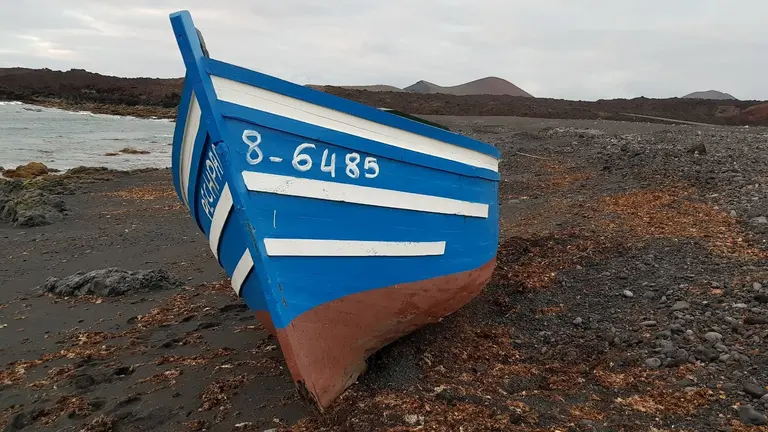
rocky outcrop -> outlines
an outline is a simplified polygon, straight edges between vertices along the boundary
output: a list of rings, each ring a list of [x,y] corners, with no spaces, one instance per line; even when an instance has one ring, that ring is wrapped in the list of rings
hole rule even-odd
[[[59,171],[57,170],[48,168],[47,166],[39,162],[30,162],[25,165],[21,165],[14,169],[8,169],[3,171],[3,175],[8,178],[12,178],[27,179],[41,176],[50,173]]]
[[[28,187],[22,179],[0,179],[0,221],[12,224],[16,227],[33,227],[51,224],[62,219],[66,213],[68,209],[64,200],[43,190]]]
[[[156,291],[177,288],[183,284],[164,269],[130,271],[114,267],[87,272],[81,271],[62,279],[52,277],[47,279],[45,283],[38,288],[45,292],[60,296],[76,296],[93,295],[107,297],[113,297],[128,294]]]

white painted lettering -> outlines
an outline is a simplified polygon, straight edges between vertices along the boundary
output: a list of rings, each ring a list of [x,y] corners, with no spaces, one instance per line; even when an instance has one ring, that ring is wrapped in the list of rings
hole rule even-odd
[[[248,145],[248,150],[246,154],[246,159],[248,163],[252,165],[256,165],[261,162],[263,158],[263,154],[260,148],[258,147],[261,142],[261,136],[258,131],[252,130],[245,130],[242,135],[242,139],[245,144]],[[257,157],[253,159],[252,152],[256,151]]]
[[[378,177],[380,173],[380,167],[375,157],[366,156],[362,167],[363,158],[359,153],[352,152],[345,154],[346,167],[345,171],[348,177],[355,179],[360,178],[361,170],[364,170],[364,177],[370,179]],[[249,146],[246,155],[246,159],[249,164],[256,165],[260,163],[265,156],[260,146],[262,139],[261,134],[255,130],[245,129],[242,134],[242,141]],[[317,148],[315,144],[305,142],[300,144],[295,148],[291,162],[292,167],[299,172],[307,172],[311,170],[316,162],[311,153],[305,151]],[[212,153],[207,166],[208,183],[213,193],[217,195],[221,190],[217,178],[223,178],[223,170],[217,154]],[[320,172],[330,173],[331,178],[335,178],[336,168],[336,153],[324,148],[320,162]],[[283,158],[276,156],[267,156],[270,161],[278,164],[283,162]]]
[[[373,168],[373,173],[366,172],[365,175],[366,178],[375,178],[379,173],[379,167],[377,163],[376,158],[370,157],[365,157],[364,168],[366,171]]]
[[[345,159],[347,167],[346,168],[346,172],[348,176],[354,179],[358,178],[360,173],[359,169],[357,165],[360,161],[360,155],[356,153],[348,153]]]
[[[301,154],[301,150],[302,151],[307,148],[315,149],[315,145],[310,143],[303,143],[296,148],[294,154],[293,158],[292,165],[297,171],[305,172],[312,168],[312,160],[310,156],[306,154]]]
[[[321,162],[321,172],[330,172],[331,177],[335,177],[335,162],[336,160],[334,152],[331,156],[330,163],[331,164],[327,165],[326,164],[328,153],[328,149],[324,150]]]

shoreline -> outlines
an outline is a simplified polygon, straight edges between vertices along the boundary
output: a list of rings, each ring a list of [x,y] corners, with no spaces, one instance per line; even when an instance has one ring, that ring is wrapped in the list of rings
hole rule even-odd
[[[134,106],[114,104],[107,104],[88,102],[84,103],[76,102],[72,102],[62,99],[24,99],[6,102],[20,102],[24,104],[48,108],[53,108],[71,112],[87,112],[92,114],[96,114],[152,120],[162,120],[175,122],[177,110],[176,108],[168,108],[153,106]]]

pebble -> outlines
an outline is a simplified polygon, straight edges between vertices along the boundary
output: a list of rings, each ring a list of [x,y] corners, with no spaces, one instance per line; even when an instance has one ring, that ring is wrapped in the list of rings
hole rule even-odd
[[[763,317],[759,317],[750,315],[750,316],[745,317],[744,322],[744,324],[749,325],[763,325],[768,324],[768,318]]]
[[[764,216],[760,216],[750,220],[751,223],[756,224],[768,224],[768,218],[767,218]]]
[[[768,294],[760,293],[758,294],[756,294],[754,298],[758,303],[764,304],[768,303]]]
[[[729,217],[736,218],[737,216],[737,212],[735,210],[731,210],[729,214],[731,216]]]
[[[641,323],[640,322],[640,326],[645,327],[653,327],[657,325],[657,322],[655,321],[645,321]]]
[[[660,298],[660,303],[665,303],[667,302],[667,298],[666,296],[662,296],[661,300]]]
[[[754,383],[748,383],[744,385],[744,392],[755,398],[761,398],[768,394],[768,391],[763,387],[758,384]]]
[[[763,287],[761,283],[757,282],[754,282],[752,286],[755,291],[759,291]]]
[[[729,354],[724,354],[720,356],[718,360],[721,362],[726,362],[731,359],[731,355]]]
[[[702,361],[710,362],[719,359],[720,355],[715,351],[711,349],[707,348],[703,346],[698,346],[694,352],[696,358]]]
[[[691,305],[687,302],[683,301],[677,301],[672,307],[673,312],[674,311],[679,311],[688,309]],[[666,299],[666,298],[667,297],[663,298]]]
[[[723,337],[720,333],[714,332],[709,332],[705,334],[704,338],[708,341],[713,342],[717,342],[721,341]]]
[[[634,296],[634,293],[628,290],[624,290],[623,293],[624,297],[631,298],[635,297]]]
[[[576,317],[578,318],[574,319],[573,324],[578,326],[582,324],[583,323],[583,319],[580,317]]]
[[[748,305],[744,303],[738,303],[733,305],[734,308],[743,309],[749,308],[748,307]]]
[[[721,343],[717,343],[714,347],[719,351],[723,352],[727,352],[728,351],[728,347]]]
[[[739,417],[743,424],[759,426],[768,424],[768,420],[766,416],[756,411],[753,407],[749,406],[742,406],[739,410]]]
[[[651,369],[658,369],[661,365],[662,363],[660,359],[656,358],[650,358],[645,361],[646,366]]]

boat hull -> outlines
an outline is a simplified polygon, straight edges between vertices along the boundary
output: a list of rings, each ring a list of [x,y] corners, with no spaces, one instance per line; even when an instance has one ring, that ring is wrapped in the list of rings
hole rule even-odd
[[[172,170],[176,192],[208,239],[212,254],[231,279],[233,291],[247,303],[267,331],[276,336],[297,387],[321,408],[329,406],[365,369],[365,360],[380,348],[406,334],[456,311],[480,292],[493,272],[498,241],[498,149],[444,130],[208,58],[203,53],[187,12],[171,17],[187,71],[174,138]]]
[[[319,406],[326,407],[334,400],[366,370],[366,359],[380,348],[405,335],[428,324],[436,322],[459,309],[477,295],[490,279],[495,263],[495,258],[477,269],[417,282],[405,283],[349,295],[322,305],[302,314],[277,333],[281,346],[301,348],[295,351],[284,349],[284,356],[296,383],[306,389],[305,394],[310,395]]]

